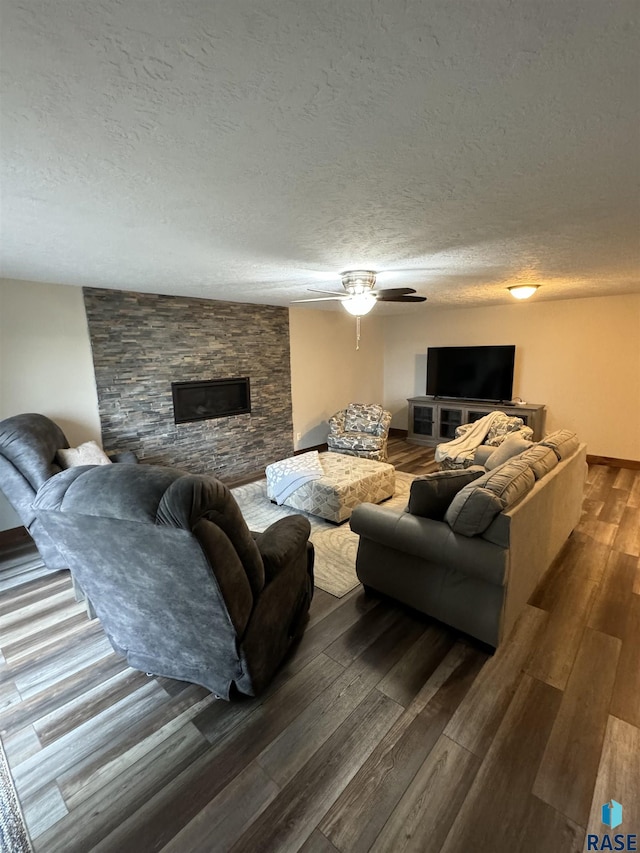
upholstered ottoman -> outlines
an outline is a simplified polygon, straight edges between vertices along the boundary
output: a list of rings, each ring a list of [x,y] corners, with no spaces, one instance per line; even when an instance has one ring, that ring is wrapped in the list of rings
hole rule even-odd
[[[323,473],[319,478],[303,484],[282,502],[288,506],[333,522],[339,523],[349,518],[353,509],[362,502],[379,503],[393,495],[395,488],[395,468],[391,464],[363,458],[330,452],[318,454]],[[271,466],[267,466],[267,493],[270,499],[274,497],[270,484],[270,470]]]

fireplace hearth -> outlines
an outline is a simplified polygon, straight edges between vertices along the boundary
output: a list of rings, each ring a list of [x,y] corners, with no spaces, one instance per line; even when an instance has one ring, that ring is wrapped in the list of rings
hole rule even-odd
[[[251,413],[250,390],[250,382],[249,377],[213,380],[181,382],[172,382],[172,389],[174,412],[174,422],[177,424]]]

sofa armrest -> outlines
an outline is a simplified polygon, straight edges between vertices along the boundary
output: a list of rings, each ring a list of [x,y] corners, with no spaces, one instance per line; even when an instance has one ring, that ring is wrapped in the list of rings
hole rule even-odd
[[[385,410],[380,419],[373,427],[370,434],[383,438],[387,436],[389,431],[392,416],[391,412]]]
[[[395,511],[373,504],[363,503],[354,509],[350,521],[351,529],[362,537],[387,548],[418,557],[426,562],[457,570],[497,585],[504,584],[507,568],[507,550],[479,537],[468,537],[455,534],[446,522],[416,516],[404,511]]]
[[[331,417],[328,422],[329,434],[336,435],[341,435],[344,431],[344,427],[346,411],[342,409]]]
[[[363,503],[355,508],[350,519],[351,530],[368,539],[394,549],[426,559],[435,560],[441,559],[443,551],[454,534],[449,525],[443,522],[414,515],[405,511],[396,511],[373,504]]]
[[[263,532],[253,534],[256,543],[264,563],[265,579],[267,583],[297,556],[296,555],[306,548],[306,544],[309,538],[311,529],[309,521],[303,516],[295,515],[277,520]]]

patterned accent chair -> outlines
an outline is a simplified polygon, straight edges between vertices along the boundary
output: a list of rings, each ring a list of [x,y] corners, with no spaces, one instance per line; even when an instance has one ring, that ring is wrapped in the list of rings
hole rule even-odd
[[[442,470],[452,470],[466,468],[475,465],[483,465],[486,460],[493,450],[501,445],[507,437],[518,435],[525,440],[531,440],[533,436],[533,430],[529,427],[524,425],[524,421],[518,417],[503,414],[502,418],[498,419],[490,428],[481,445],[474,450],[469,451],[468,455],[463,460],[459,461],[446,457],[439,463]],[[473,422],[457,427],[455,431],[455,440],[461,437],[473,428]]]
[[[347,408],[338,412],[330,418],[327,444],[330,451],[384,462],[387,458],[387,445],[389,429],[392,415],[377,404],[350,403]]]

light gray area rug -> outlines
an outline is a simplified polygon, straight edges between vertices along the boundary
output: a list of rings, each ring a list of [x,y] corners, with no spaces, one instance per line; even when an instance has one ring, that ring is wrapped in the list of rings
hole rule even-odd
[[[0,852],[5,853],[32,853],[32,847],[28,836],[19,802],[2,743],[0,742]]]
[[[342,597],[359,583],[355,569],[356,552],[359,536],[351,531],[348,520],[338,525],[289,507],[274,505],[267,496],[266,478],[258,481],[234,488],[232,492],[250,529],[256,532],[262,532],[272,523],[287,516],[299,514],[308,518],[311,524],[311,540],[315,548],[315,585],[336,597]],[[415,475],[396,471],[396,485],[393,497],[383,502],[381,506],[403,510],[407,505],[410,487]]]

